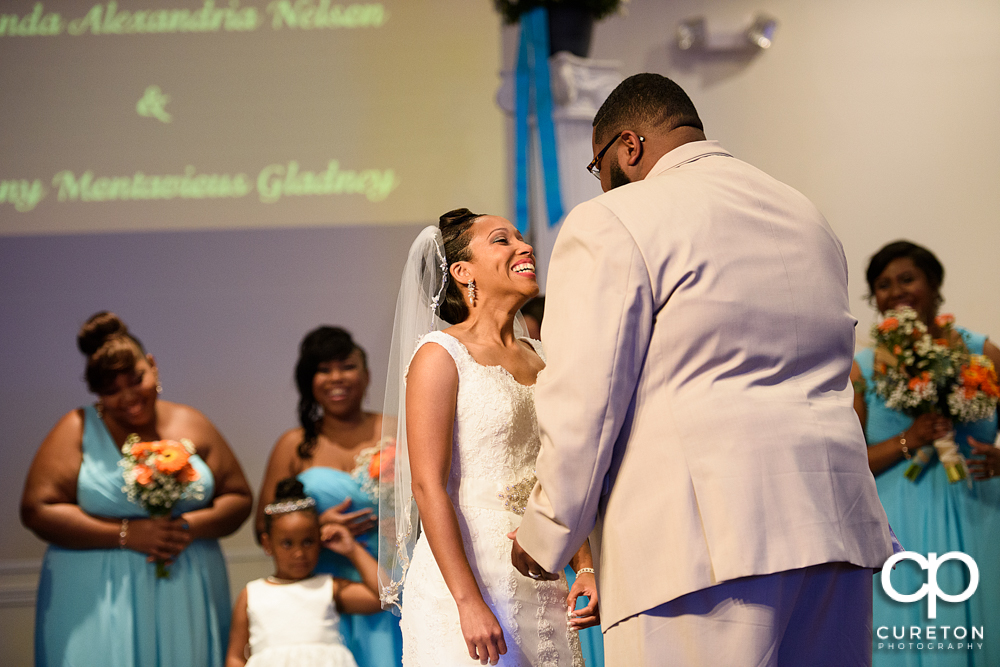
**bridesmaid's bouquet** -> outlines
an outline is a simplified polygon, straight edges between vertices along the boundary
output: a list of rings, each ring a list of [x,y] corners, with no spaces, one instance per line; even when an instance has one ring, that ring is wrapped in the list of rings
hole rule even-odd
[[[380,476],[385,481],[391,482],[394,477],[395,449],[395,442],[393,438],[386,437],[373,447],[361,450],[355,460],[356,464],[352,472],[352,476],[360,485],[362,489],[377,506],[382,501],[390,503],[394,502],[391,484],[386,488],[388,492],[384,498],[380,498],[379,484]]]
[[[183,499],[202,499],[204,495],[203,485],[198,481],[200,476],[196,469],[191,465],[190,458],[195,452],[194,444],[188,439],[143,442],[137,434],[132,434],[126,440],[122,448],[123,457],[119,463],[123,470],[124,483],[122,490],[131,502],[138,504],[153,517],[169,517],[175,505]],[[169,571],[163,561],[157,560],[156,573],[159,578],[169,577]]]
[[[996,409],[1000,392],[992,362],[986,356],[970,354],[961,337],[953,332],[954,316],[940,314],[934,321],[942,331],[942,338],[933,339],[913,309],[905,307],[900,309],[887,311],[883,320],[872,327],[872,335],[876,344],[873,376],[876,394],[883,399],[888,407],[914,417],[929,413],[946,415],[955,423],[976,421],[991,416]],[[967,478],[967,467],[952,434],[918,450],[904,474],[910,481],[916,481],[935,456],[939,457],[951,483]]]

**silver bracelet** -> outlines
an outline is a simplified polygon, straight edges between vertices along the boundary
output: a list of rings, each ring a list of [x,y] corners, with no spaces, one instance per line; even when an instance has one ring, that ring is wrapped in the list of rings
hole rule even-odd
[[[119,543],[120,549],[125,549],[128,533],[128,518],[123,518],[121,522],[119,534]]]
[[[576,571],[577,576],[578,575],[586,573],[595,574],[595,572],[594,568],[586,567],[585,568],[581,568]]]

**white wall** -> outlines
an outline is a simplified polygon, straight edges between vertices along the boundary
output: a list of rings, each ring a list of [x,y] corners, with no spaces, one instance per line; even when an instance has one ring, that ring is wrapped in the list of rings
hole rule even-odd
[[[673,78],[691,95],[709,134],[738,156],[802,191],[820,207],[843,242],[849,262],[854,313],[859,319],[859,343],[865,339],[874,314],[862,297],[868,292],[863,273],[871,255],[886,243],[903,237],[932,248],[946,267],[944,311],[955,313],[959,323],[1000,338],[1000,285],[995,256],[1000,243],[1000,122],[1000,4],[990,0],[957,0],[947,3],[924,0],[888,0],[876,3],[857,0],[631,0],[625,16],[614,16],[596,25],[591,58],[621,60],[623,76],[651,70]],[[758,10],[779,19],[773,48],[754,57],[694,56],[673,47],[677,22],[692,16],[704,15],[710,30],[740,30]],[[504,63],[511,68],[516,58],[517,30],[504,28]]]

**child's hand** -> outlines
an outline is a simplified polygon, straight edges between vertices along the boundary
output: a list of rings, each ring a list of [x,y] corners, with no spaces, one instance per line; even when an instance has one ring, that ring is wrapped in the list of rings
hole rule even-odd
[[[358,545],[350,530],[342,524],[331,524],[321,525],[321,541],[323,546],[341,555],[348,555]]]
[[[351,512],[347,512],[353,502],[349,497],[320,514],[320,524],[325,525],[331,523],[344,525],[350,528],[353,535],[360,535],[374,528],[377,524],[377,515],[374,509],[364,509]]]

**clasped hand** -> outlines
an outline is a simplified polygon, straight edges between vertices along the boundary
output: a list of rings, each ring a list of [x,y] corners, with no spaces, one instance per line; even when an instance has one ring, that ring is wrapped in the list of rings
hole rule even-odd
[[[587,572],[578,575],[567,597],[567,610],[570,626],[578,630],[598,625],[600,621],[598,606],[598,595],[595,576],[591,573]],[[521,547],[516,538],[517,528],[506,536],[513,541],[511,556],[512,564],[523,575],[536,580],[552,581],[559,579],[558,575],[546,571]],[[588,604],[580,609],[575,609],[579,596],[588,597]]]
[[[915,450],[922,446],[932,444],[935,440],[947,436],[952,428],[952,423],[948,418],[938,414],[929,413],[918,416],[904,434],[912,440],[908,443],[911,450]]]
[[[157,517],[146,519],[135,519],[129,520],[125,547],[138,552],[146,554],[149,562],[161,561],[169,565],[192,541],[187,521],[182,518]]]

